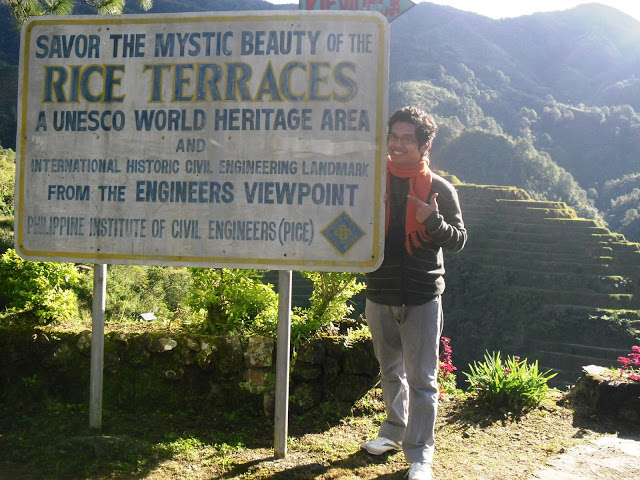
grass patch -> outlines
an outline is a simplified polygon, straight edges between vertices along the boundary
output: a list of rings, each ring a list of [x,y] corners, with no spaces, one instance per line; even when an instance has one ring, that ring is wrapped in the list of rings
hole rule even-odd
[[[361,450],[360,444],[376,435],[384,410],[380,389],[373,389],[354,406],[325,404],[308,414],[290,417],[287,456],[283,459],[273,458],[273,421],[246,411],[228,415],[151,412],[143,416],[116,411],[104,411],[103,431],[98,434],[89,430],[87,406],[50,401],[18,412],[5,405],[0,412],[0,477],[14,480],[125,479],[175,480],[246,479],[401,479],[408,467],[401,452],[375,457]],[[443,398],[437,428],[436,451],[434,462],[435,478],[491,479],[496,478],[527,479],[549,459],[575,445],[621,427],[584,415],[568,403],[566,394],[553,390],[551,395],[539,408],[515,418],[483,410],[466,395]]]

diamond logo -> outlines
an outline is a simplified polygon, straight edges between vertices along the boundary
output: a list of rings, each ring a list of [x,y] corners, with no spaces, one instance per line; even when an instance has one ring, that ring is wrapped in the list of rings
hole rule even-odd
[[[357,224],[347,213],[343,211],[320,232],[336,250],[343,256],[364,236],[364,232]]]

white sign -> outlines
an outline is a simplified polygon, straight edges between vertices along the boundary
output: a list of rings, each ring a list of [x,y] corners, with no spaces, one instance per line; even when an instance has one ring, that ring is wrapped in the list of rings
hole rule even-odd
[[[16,249],[23,258],[34,260],[314,270],[369,271],[382,261],[384,168],[388,77],[388,21],[377,12],[284,12],[280,11],[166,15],[48,17],[32,18],[22,29],[16,188]]]

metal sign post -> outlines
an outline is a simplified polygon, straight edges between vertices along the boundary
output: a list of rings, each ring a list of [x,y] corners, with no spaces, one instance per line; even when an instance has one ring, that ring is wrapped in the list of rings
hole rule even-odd
[[[290,365],[291,306],[292,280],[292,270],[280,270],[279,275],[279,294],[276,361],[276,385],[274,431],[274,454],[276,458],[285,458],[287,450],[288,424],[289,371]]]
[[[90,370],[90,401],[89,424],[90,428],[96,430],[101,430],[102,426],[103,371],[104,355],[104,321],[106,301],[106,279],[107,271],[106,264],[95,264],[94,269],[92,313],[91,361]]]

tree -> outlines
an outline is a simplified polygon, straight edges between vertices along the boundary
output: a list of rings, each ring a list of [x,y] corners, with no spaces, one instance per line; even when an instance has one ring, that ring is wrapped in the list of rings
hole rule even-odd
[[[9,6],[12,16],[19,28],[31,17],[46,15],[67,15],[71,14],[75,5],[75,0],[0,0],[3,3]],[[125,4],[125,0],[82,0],[84,3],[93,8],[101,15],[117,15],[121,14]],[[149,10],[153,4],[153,0],[139,0],[140,7],[144,10]]]
[[[591,204],[585,190],[581,188],[570,173],[556,164],[548,154],[538,152],[530,142],[522,138],[515,140],[507,135],[475,128],[465,130],[457,137],[450,140],[447,144],[432,151],[432,160],[434,167],[444,169],[464,181],[483,184],[494,184],[519,187],[528,191],[536,200],[563,201],[576,210],[583,217],[601,220],[601,214]]]
[[[0,284],[0,302],[7,315],[2,316],[3,321],[31,322],[43,324],[47,324],[57,320],[67,320],[78,315],[78,308],[77,297],[72,288],[78,277],[78,269],[73,264],[67,263],[26,261],[19,257],[14,249],[8,249],[0,258],[0,276],[3,280]]]

